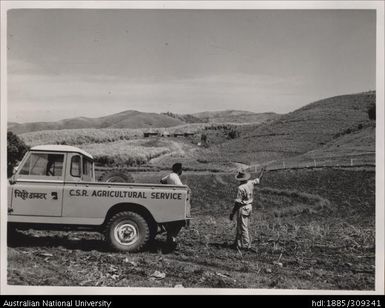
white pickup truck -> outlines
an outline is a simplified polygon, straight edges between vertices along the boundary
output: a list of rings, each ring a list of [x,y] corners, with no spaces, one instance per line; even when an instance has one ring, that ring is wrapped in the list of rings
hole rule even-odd
[[[186,186],[181,186],[154,184],[95,182],[94,162],[91,155],[76,147],[59,145],[34,146],[25,155],[13,176],[9,179],[8,194],[8,223],[9,229],[16,228],[73,229],[87,229],[103,233],[107,241],[114,250],[123,251],[137,251],[143,248],[149,241],[153,239],[159,230],[167,230],[168,226],[179,227],[188,225],[190,217],[190,189]]]

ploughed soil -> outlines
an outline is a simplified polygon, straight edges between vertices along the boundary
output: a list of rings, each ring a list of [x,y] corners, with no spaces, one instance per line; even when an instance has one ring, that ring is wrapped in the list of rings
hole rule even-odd
[[[165,235],[161,234],[143,251],[135,254],[110,252],[99,233],[27,230],[18,230],[8,241],[8,285],[56,286],[80,286],[222,288],[357,290],[373,290],[375,286],[375,172],[366,170],[344,170],[327,168],[319,170],[302,170],[267,172],[262,183],[256,190],[250,229],[254,251],[238,251],[231,248],[235,233],[235,222],[229,221],[228,216],[232,207],[237,183],[232,174],[185,174],[181,179],[192,188],[192,220],[189,228],[182,229],[178,237],[180,246],[172,252],[165,244]],[[159,182],[159,175],[143,173],[134,175],[137,182]]]

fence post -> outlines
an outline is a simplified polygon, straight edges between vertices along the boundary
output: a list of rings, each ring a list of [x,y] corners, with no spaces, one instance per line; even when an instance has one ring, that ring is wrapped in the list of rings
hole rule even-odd
[[[351,166],[355,165],[353,163],[354,159],[351,159]]]
[[[283,160],[283,167],[285,170],[285,162]]]
[[[314,158],[314,167],[318,166],[316,164],[316,160]]]

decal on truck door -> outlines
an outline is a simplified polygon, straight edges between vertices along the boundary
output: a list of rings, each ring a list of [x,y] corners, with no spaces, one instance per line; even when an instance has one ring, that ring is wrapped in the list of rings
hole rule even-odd
[[[118,198],[122,199],[126,198],[135,199],[144,199],[167,200],[182,200],[182,193],[170,192],[152,192],[151,194],[147,194],[147,192],[143,191],[126,191],[118,190],[120,191],[108,190],[96,190],[88,191],[84,189],[69,189],[69,197],[90,197],[113,198]]]

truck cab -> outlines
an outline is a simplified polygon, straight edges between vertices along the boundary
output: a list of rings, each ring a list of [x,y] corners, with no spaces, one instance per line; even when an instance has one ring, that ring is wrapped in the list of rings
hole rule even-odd
[[[153,184],[123,183],[103,183],[95,181],[95,171],[93,157],[88,153],[76,147],[60,145],[45,145],[31,148],[25,155],[16,171],[9,181],[8,192],[8,222],[9,226],[29,228],[37,228],[42,227],[50,229],[89,229],[103,233],[107,241],[113,249],[123,251],[136,251],[142,248],[155,237],[158,230],[163,230],[172,225],[187,226],[190,218],[190,189],[186,186],[180,186]]]
[[[95,182],[95,176],[93,159],[91,155],[86,152],[74,147],[68,146],[52,145],[50,146],[37,146],[32,148],[24,157],[10,181],[9,192],[8,208],[10,213],[14,215],[53,216],[62,216],[63,187],[65,182]]]

